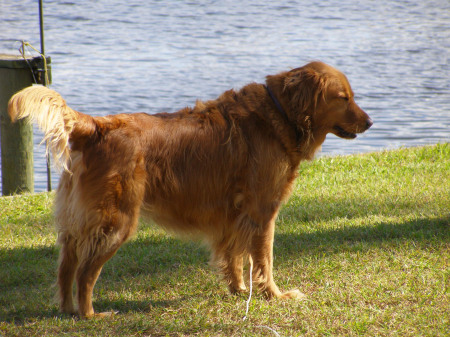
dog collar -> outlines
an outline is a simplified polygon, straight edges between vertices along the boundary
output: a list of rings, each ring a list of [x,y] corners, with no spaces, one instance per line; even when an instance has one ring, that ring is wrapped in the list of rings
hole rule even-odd
[[[292,125],[287,114],[274,94],[271,90],[268,85],[264,85],[268,93],[275,105],[278,110],[284,118],[286,121],[288,125],[292,126],[293,129],[296,137],[296,142],[298,147],[300,142],[300,141],[304,133],[304,132],[301,131],[297,129],[296,125]]]
[[[270,86],[265,85],[265,87],[269,95],[273,101],[280,113],[289,121],[288,117],[285,111],[282,107],[280,103],[269,87]]]

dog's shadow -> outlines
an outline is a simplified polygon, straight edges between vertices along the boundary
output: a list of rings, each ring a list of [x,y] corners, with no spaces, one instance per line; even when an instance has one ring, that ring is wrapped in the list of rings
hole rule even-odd
[[[403,222],[382,222],[365,226],[343,226],[339,228],[331,229],[301,232],[294,234],[289,233],[276,235],[274,245],[274,254],[279,262],[286,262],[283,260],[294,259],[302,256],[311,255],[323,255],[325,251],[333,252],[337,252],[351,248],[352,251],[366,251],[378,246],[382,243],[386,246],[392,245],[395,246],[404,241],[412,241],[418,244],[429,244],[449,241],[450,237],[450,215],[446,216],[433,218],[421,218]]]
[[[422,243],[449,241],[450,235],[449,227],[450,215],[442,218],[416,219],[400,223],[390,223],[384,222],[374,225],[312,231],[302,231],[301,226],[295,232],[283,231],[283,223],[279,224],[281,230],[275,236],[274,254],[276,264],[283,264],[308,255],[323,254],[324,250],[337,251],[350,244],[353,249],[366,250],[382,243],[397,245],[400,240],[407,240]],[[0,278],[0,321],[19,323],[28,319],[60,316],[56,303],[51,301],[56,290],[53,285],[55,280],[58,254],[58,247],[34,247],[30,248],[0,249]],[[104,288],[120,289],[125,283],[132,284],[136,279],[140,282],[150,281],[150,291],[162,291],[161,286],[166,282],[170,282],[179,277],[180,270],[190,272],[201,270],[214,275],[212,268],[208,265],[209,253],[206,248],[195,242],[183,241],[167,236],[136,238],[123,246],[112,260],[106,264],[100,280]],[[123,313],[135,311],[148,312],[152,307],[177,308],[188,299],[183,297],[167,300],[154,300],[147,298],[140,300],[132,300],[121,298],[109,300],[104,296],[96,295],[95,306],[101,310],[113,308]]]

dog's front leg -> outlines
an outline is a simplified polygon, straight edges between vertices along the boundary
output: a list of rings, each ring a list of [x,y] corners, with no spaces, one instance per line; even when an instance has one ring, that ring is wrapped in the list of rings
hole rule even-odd
[[[273,245],[275,221],[276,215],[258,231],[253,235],[251,244],[250,253],[253,263],[253,271],[252,275],[253,281],[268,299],[275,297],[278,298],[299,298],[304,296],[300,291],[296,289],[283,293],[279,289],[273,279]]]
[[[242,254],[235,256],[227,254],[226,259],[226,267],[224,268],[224,272],[225,278],[228,284],[230,292],[234,294],[238,293],[245,292],[246,288],[243,278],[243,256]]]

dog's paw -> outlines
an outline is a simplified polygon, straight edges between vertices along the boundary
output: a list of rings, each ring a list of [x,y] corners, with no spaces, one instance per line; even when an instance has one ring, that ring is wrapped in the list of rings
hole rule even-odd
[[[246,292],[247,290],[244,284],[236,286],[230,285],[229,286],[229,290],[231,294],[241,294]]]
[[[282,293],[279,297],[279,298],[286,299],[291,299],[302,300],[306,298],[306,295],[298,290],[299,289],[295,289]]]
[[[95,313],[94,316],[94,317],[103,318],[110,317],[114,316],[120,312],[117,311],[110,311],[108,312]]]
[[[119,313],[117,312],[119,311],[111,311],[107,312],[102,312],[98,313],[96,312],[91,315],[85,316],[82,317],[85,319],[99,319],[108,318],[113,316]]]

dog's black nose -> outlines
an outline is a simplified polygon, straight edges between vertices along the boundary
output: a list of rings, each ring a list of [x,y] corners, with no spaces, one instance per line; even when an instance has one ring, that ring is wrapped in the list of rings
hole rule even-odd
[[[366,130],[370,128],[373,124],[373,123],[372,119],[369,118],[366,122]]]

